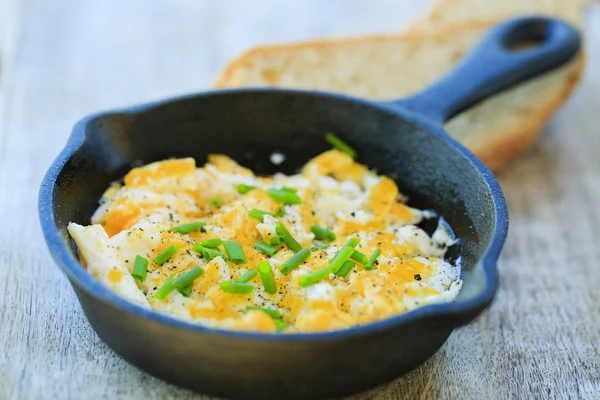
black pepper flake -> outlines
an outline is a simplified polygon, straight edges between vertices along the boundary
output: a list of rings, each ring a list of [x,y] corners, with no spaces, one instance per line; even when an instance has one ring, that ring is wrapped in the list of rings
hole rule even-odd
[[[203,227],[201,227],[200,230],[201,233],[206,233],[206,229]]]
[[[354,217],[356,216],[355,212],[351,212],[351,216]]]
[[[415,274],[414,277],[415,280],[420,281],[422,279],[420,275],[421,274]]]

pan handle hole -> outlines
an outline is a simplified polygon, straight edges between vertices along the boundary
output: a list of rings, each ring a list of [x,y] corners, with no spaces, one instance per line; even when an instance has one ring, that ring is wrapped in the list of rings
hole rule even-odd
[[[523,52],[543,44],[548,38],[549,27],[547,21],[539,21],[535,22],[531,22],[517,27],[506,36],[503,41],[503,47],[512,52]]]

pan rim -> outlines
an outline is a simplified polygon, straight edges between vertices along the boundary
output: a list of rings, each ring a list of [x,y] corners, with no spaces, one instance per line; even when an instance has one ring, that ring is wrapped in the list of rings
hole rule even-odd
[[[498,285],[498,271],[497,262],[508,231],[508,213],[504,197],[497,180],[488,168],[468,150],[445,133],[441,127],[434,126],[417,114],[394,106],[394,102],[382,103],[334,93],[311,90],[304,90],[253,88],[233,89],[208,91],[169,98],[128,107],[93,114],[82,119],[75,126],[65,146],[50,166],[41,183],[38,200],[38,209],[42,230],[49,250],[59,267],[67,274],[72,285],[76,285],[97,300],[135,316],[166,325],[173,328],[192,331],[198,334],[227,336],[253,340],[283,342],[328,340],[358,336],[389,329],[421,320],[438,320],[474,314],[473,318],[490,305],[497,291]],[[280,334],[229,330],[204,326],[156,311],[146,309],[123,298],[109,288],[104,286],[83,268],[78,259],[73,255],[56,223],[53,196],[56,181],[64,166],[85,141],[85,128],[88,123],[99,116],[128,113],[135,114],[170,103],[209,96],[222,95],[235,95],[240,93],[309,95],[317,97],[326,97],[354,103],[361,103],[366,106],[378,108],[422,126],[432,134],[439,136],[450,145],[458,150],[479,172],[490,190],[494,204],[494,229],[488,246],[479,261],[485,276],[485,287],[475,296],[446,303],[432,304],[414,309],[408,312],[370,323],[346,329],[322,332],[292,333]]]

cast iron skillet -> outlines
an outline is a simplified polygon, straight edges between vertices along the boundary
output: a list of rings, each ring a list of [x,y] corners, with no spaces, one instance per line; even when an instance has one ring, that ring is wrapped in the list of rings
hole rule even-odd
[[[494,29],[478,48],[454,72],[424,92],[400,101],[374,102],[336,94],[307,91],[260,89],[208,92],[90,116],[77,123],[66,146],[47,172],[40,189],[39,208],[42,226],[51,253],[69,279],[87,317],[97,334],[119,355],[150,374],[203,393],[236,398],[321,398],[349,394],[386,382],[420,365],[440,348],[455,327],[468,323],[490,305],[498,286],[497,259],[507,232],[507,211],[501,190],[492,174],[481,162],[444,132],[443,122],[470,106],[513,85],[563,65],[577,53],[581,42],[575,30],[560,21],[539,17],[514,19]],[[434,209],[447,220],[460,240],[453,256],[462,256],[464,285],[457,300],[448,304],[431,305],[379,322],[342,331],[305,334],[272,334],[237,332],[206,328],[143,309],[123,299],[96,281],[78,262],[77,251],[65,228],[70,221],[87,224],[104,190],[133,166],[167,158],[192,156],[202,165],[208,153],[225,153],[260,174],[297,171],[308,159],[329,148],[322,138],[327,131],[335,132],[360,152],[359,161],[396,179],[402,191],[410,196],[412,206]],[[283,152],[288,158],[280,167],[267,161],[273,151]],[[535,46],[523,48],[524,42]]]

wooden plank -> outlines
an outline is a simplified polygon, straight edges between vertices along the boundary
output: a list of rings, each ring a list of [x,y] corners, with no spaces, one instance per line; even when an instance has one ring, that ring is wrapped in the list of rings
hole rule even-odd
[[[203,397],[153,378],[122,361],[99,340],[86,321],[67,282],[49,256],[39,228],[36,207],[38,185],[46,169],[63,144],[75,120],[89,112],[205,89],[226,60],[249,46],[265,42],[282,41],[364,32],[383,32],[396,29],[406,19],[419,11],[410,0],[281,2],[276,0],[183,1],[139,0],[120,1],[28,0],[19,5],[19,28],[12,37],[0,95],[0,216],[2,223],[0,247],[0,398],[38,399],[127,398],[159,399],[168,397],[194,399]],[[499,295],[492,309],[472,324],[456,331],[442,350],[422,367],[386,386],[354,397],[358,399],[437,398],[598,398],[600,394],[600,278],[598,236],[600,228],[600,163],[596,116],[600,107],[600,5],[595,3],[589,14],[589,63],[584,81],[575,96],[552,121],[541,144],[508,168],[499,177],[511,210],[511,230],[501,263],[502,280]]]

